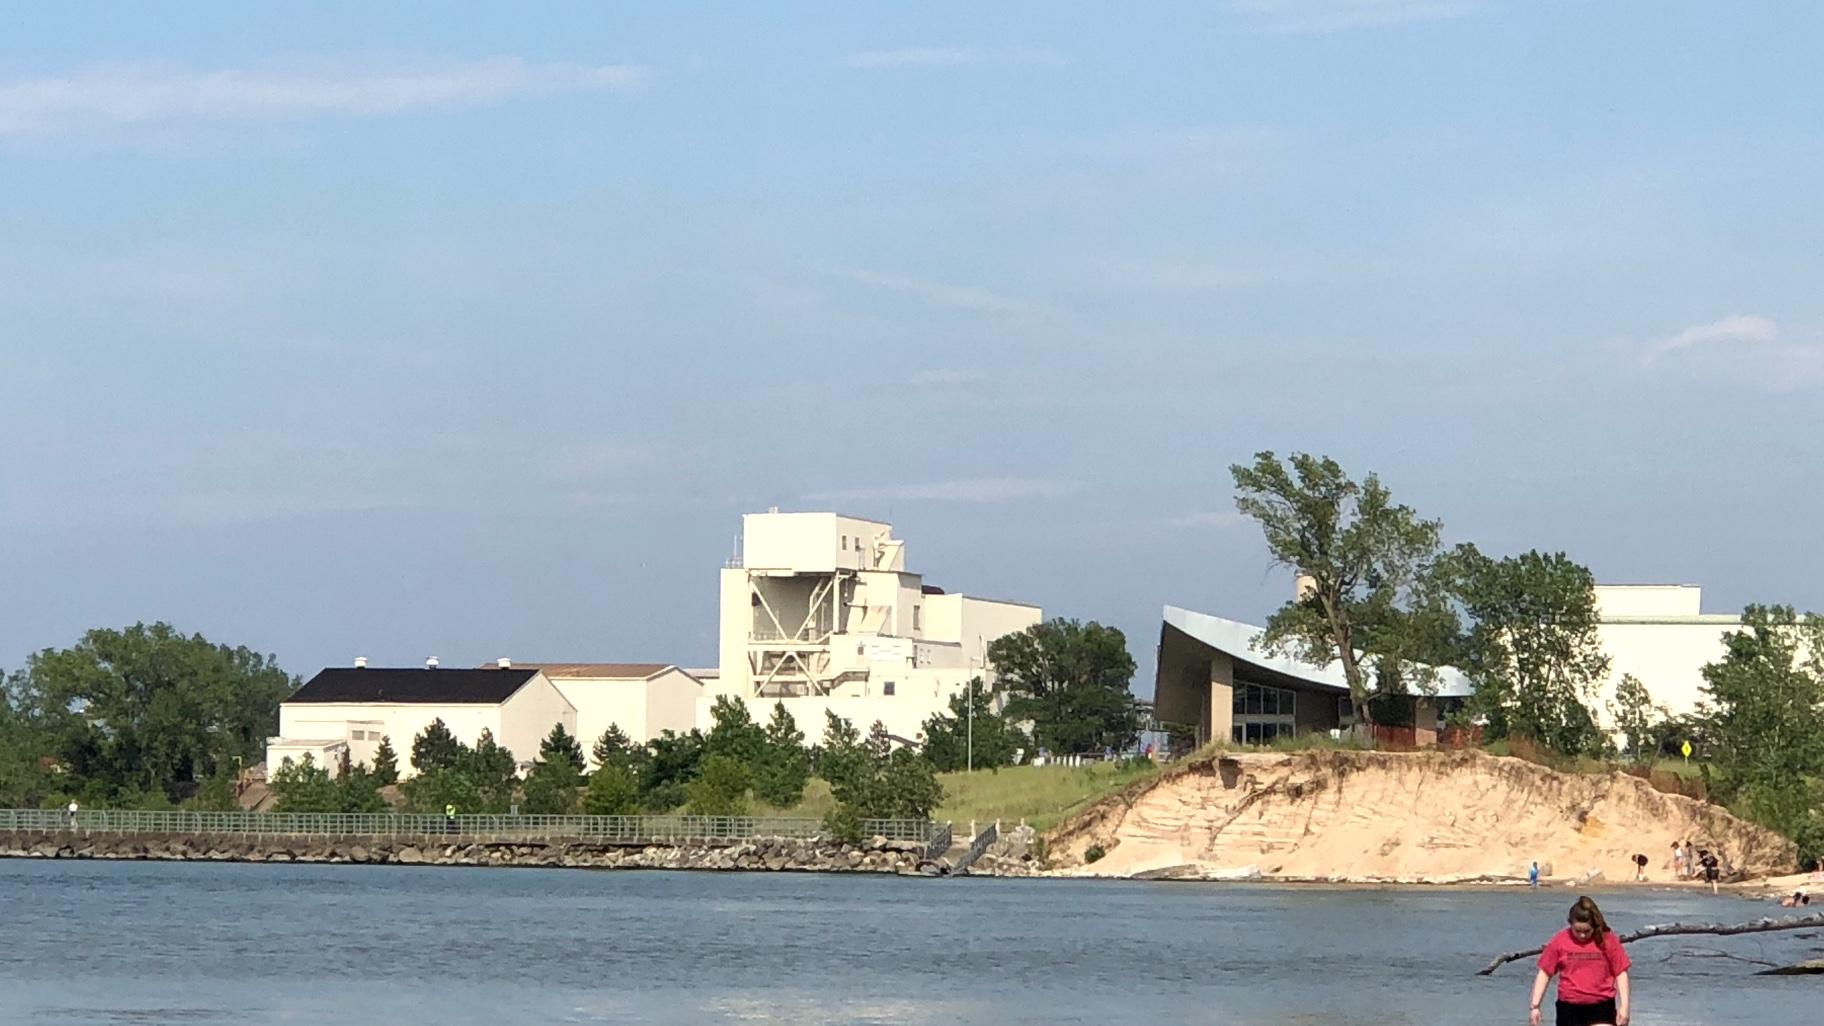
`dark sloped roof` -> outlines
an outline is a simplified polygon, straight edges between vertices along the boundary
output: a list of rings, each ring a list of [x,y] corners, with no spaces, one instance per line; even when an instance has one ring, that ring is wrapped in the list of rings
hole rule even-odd
[[[332,703],[499,704],[509,698],[539,672],[535,669],[508,669],[328,668],[321,671],[286,701],[296,703]]]

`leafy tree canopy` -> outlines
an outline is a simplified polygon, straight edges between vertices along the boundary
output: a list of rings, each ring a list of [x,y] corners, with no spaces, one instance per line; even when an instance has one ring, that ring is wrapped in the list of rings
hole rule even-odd
[[[1446,570],[1473,625],[1466,638],[1461,666],[1477,689],[1470,708],[1485,718],[1489,737],[1521,736],[1568,754],[1599,754],[1607,741],[1589,706],[1610,665],[1598,637],[1593,574],[1561,553],[1530,552],[1495,560],[1464,544],[1450,555]]]
[[[1309,588],[1270,616],[1261,645],[1267,652],[1288,653],[1315,665],[1341,662],[1357,722],[1373,723],[1367,699],[1378,678],[1391,691],[1395,681],[1423,685],[1426,666],[1435,665],[1439,643],[1454,634],[1449,605],[1431,572],[1439,556],[1441,525],[1392,500],[1389,490],[1371,473],[1357,483],[1332,459],[1296,453],[1283,463],[1274,453],[1262,451],[1251,465],[1232,465],[1238,510],[1261,525],[1273,562],[1309,579]]]
[[[924,722],[923,753],[940,773],[961,770],[969,767],[991,769],[1012,765],[1016,752],[1027,745],[1026,740],[1008,720],[994,711],[992,694],[979,677],[970,681],[966,690],[950,697],[947,712],[934,715]]]
[[[1117,628],[1067,619],[1054,619],[994,640],[987,654],[1009,696],[1005,713],[1009,720],[1030,722],[1034,742],[1058,753],[1099,752],[1108,747],[1123,749],[1134,743],[1141,723],[1137,704],[1129,688],[1136,667],[1127,650],[1123,633]]]
[[[89,631],[70,649],[46,649],[30,657],[26,669],[7,680],[13,714],[31,723],[65,774],[64,788],[110,797],[126,793],[160,793],[172,799],[187,795],[207,779],[229,775],[262,758],[265,739],[277,731],[277,707],[299,684],[272,660],[246,648],[214,644],[199,635],[185,635],[163,622]]]

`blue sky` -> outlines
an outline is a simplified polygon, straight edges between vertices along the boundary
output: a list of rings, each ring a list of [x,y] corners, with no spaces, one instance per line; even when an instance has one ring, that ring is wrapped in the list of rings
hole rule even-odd
[[[1703,583],[1710,612],[1765,600],[1824,608],[1824,554],[1812,543],[1824,499],[1823,99],[1814,64],[1824,14],[1810,4],[1475,0],[1218,0],[1120,11],[1098,4],[391,5],[75,7],[14,18],[0,66],[0,554],[0,668],[96,627],[156,619],[272,653],[297,674],[364,654],[378,663],[546,659],[714,662],[716,573],[745,510],[829,508],[893,520],[928,581],[1126,629],[1148,693],[1159,607],[1166,602],[1258,621],[1290,590],[1232,504],[1226,467],[1261,449],[1330,453],[1486,550],[1565,549],[1607,581]]]

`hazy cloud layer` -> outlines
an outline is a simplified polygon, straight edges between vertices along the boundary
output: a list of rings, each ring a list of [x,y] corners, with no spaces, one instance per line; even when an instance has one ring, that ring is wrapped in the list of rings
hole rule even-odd
[[[618,65],[536,64],[517,57],[499,56],[479,60],[393,63],[317,60],[243,68],[196,69],[166,62],[114,62],[87,65],[66,73],[0,83],[0,139],[104,135],[126,131],[338,117],[382,116],[417,110],[487,106],[533,95],[625,89],[638,85],[643,76],[639,69]]]

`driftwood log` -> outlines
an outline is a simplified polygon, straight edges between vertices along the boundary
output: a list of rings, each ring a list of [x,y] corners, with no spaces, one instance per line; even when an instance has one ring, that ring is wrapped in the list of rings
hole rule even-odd
[[[1725,924],[1675,923],[1650,926],[1626,935],[1616,935],[1623,944],[1655,937],[1689,935],[1716,935],[1723,936],[1824,927],[1824,913],[1780,919],[1766,918],[1747,923]],[[1476,974],[1489,975],[1504,964],[1538,954],[1544,950],[1543,946],[1501,955]]]

